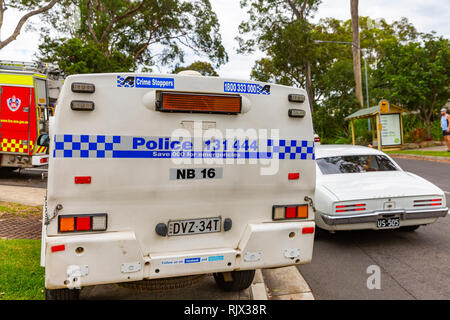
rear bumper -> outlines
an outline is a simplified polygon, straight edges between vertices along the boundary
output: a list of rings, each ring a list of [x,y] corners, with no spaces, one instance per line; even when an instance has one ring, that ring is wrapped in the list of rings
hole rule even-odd
[[[143,251],[134,232],[130,231],[58,236],[46,236],[44,245],[45,249],[45,285],[47,289],[70,288],[102,284],[181,276],[238,270],[279,267],[292,265],[305,264],[311,262],[314,237],[314,233],[303,233],[303,229],[315,227],[314,221],[304,221],[300,222],[288,222],[249,224],[242,235],[237,247],[221,248],[211,248],[199,250],[181,250],[174,252],[155,253]],[[54,251],[61,246],[65,246],[63,250]],[[207,247],[207,235],[205,235],[205,247]]]
[[[27,154],[0,154],[0,166],[8,167],[25,168],[29,168],[48,165],[49,154],[35,155],[31,156]]]
[[[49,156],[48,154],[45,154],[41,155],[36,155],[32,156],[32,166],[41,166],[48,165]]]
[[[355,224],[375,222],[379,219],[395,216],[399,216],[400,220],[404,220],[427,219],[432,218],[445,217],[448,213],[449,210],[446,206],[445,208],[419,209],[401,210],[381,211],[377,211],[369,213],[348,215],[332,215],[320,214],[322,219],[325,224],[330,226],[350,224]]]

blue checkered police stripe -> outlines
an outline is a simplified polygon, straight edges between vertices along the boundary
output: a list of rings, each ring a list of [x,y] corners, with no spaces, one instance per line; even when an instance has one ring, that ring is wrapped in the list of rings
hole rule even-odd
[[[117,76],[117,87],[124,87],[128,88],[129,87],[133,87],[135,86],[134,81],[134,77],[128,77],[126,78],[121,76]]]
[[[193,145],[191,141],[183,141],[173,140],[169,137],[143,137],[121,136],[95,135],[75,135],[66,134],[62,135],[55,135],[53,155],[54,158],[229,158],[252,159],[315,160],[314,147],[314,142],[305,140],[277,140],[269,139],[264,141],[260,140],[258,148],[247,148],[242,147],[243,143],[239,143],[237,149],[226,150],[210,151],[203,144],[203,150],[198,151],[193,149]]]

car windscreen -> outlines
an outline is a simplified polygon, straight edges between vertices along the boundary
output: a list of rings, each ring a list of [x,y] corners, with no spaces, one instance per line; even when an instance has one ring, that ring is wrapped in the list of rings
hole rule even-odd
[[[321,158],[317,159],[316,161],[322,173],[325,174],[358,173],[381,171],[394,171],[398,170],[394,163],[385,156],[381,155],[356,155],[352,156],[340,156]]]

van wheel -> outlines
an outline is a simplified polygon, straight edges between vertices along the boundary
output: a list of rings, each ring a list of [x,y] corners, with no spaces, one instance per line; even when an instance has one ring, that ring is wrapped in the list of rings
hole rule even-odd
[[[400,227],[400,230],[403,231],[407,231],[412,232],[416,230],[421,226],[419,225],[415,225],[411,226],[408,226]]]
[[[80,293],[80,289],[69,289],[66,288],[62,289],[56,289],[52,290],[48,289],[45,289],[45,299],[48,300],[78,300],[79,298]]]
[[[190,287],[200,282],[205,278],[206,274],[187,276],[167,278],[147,280],[148,279],[137,281],[118,283],[114,284],[119,287],[131,289],[141,291],[164,292],[170,290],[181,289],[185,288]]]
[[[233,271],[229,273],[231,273],[231,277],[230,281],[225,281],[224,273],[214,273],[213,275],[217,285],[221,289],[225,291],[240,291],[248,288],[252,283],[255,274],[255,270],[245,270],[241,271]]]

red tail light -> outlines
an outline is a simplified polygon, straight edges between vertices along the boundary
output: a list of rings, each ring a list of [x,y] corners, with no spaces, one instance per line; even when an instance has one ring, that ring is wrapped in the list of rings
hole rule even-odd
[[[58,232],[74,232],[97,231],[105,231],[107,228],[107,214],[93,214],[89,215],[73,215],[67,216],[63,215],[58,217]]]
[[[296,172],[298,173],[288,173],[288,179],[291,180],[296,180],[300,178],[300,173]]]
[[[310,234],[314,233],[315,228],[313,227],[306,227],[302,229],[302,234]]]
[[[51,249],[52,252],[64,251],[65,249],[65,245],[55,245],[57,246],[52,246]]]
[[[438,198],[434,198],[436,199],[428,199],[414,200],[414,204],[413,205],[414,207],[433,206],[442,206],[442,199]]]
[[[341,205],[336,205],[336,209],[335,211],[336,213],[343,212],[348,212],[365,211],[366,209],[366,204],[362,203],[360,204]]]
[[[91,230],[92,218],[93,217],[89,216],[87,217],[78,217],[76,220],[76,227],[77,231],[87,231]]]
[[[273,206],[272,215],[272,219],[275,220],[301,219],[305,219],[308,218],[308,207],[307,203],[302,205],[298,205],[280,206]]]
[[[321,142],[320,137],[316,136],[315,138],[314,136],[314,142],[316,143],[320,143]]]
[[[91,182],[91,176],[76,176],[74,179],[75,184],[90,184]]]

